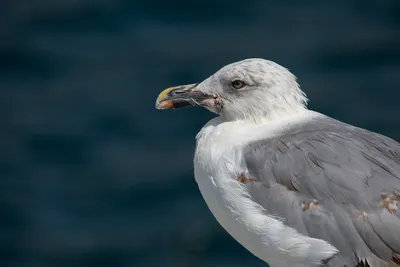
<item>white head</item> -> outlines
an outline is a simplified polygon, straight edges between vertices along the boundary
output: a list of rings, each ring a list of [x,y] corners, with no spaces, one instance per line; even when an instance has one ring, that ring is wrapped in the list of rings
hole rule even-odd
[[[225,120],[251,120],[255,121],[264,120],[274,120],[283,116],[296,114],[306,109],[307,99],[305,94],[301,91],[294,75],[285,68],[271,61],[255,58],[257,59],[248,59],[227,65],[199,84],[188,85],[169,88],[163,91],[159,96],[156,103],[156,107],[160,109],[175,108],[192,105],[200,105],[218,114]]]

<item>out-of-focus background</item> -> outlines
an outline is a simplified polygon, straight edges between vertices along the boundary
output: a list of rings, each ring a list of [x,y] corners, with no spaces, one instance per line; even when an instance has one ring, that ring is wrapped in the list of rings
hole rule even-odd
[[[226,64],[249,57],[263,57],[280,63],[296,74],[303,89],[311,99],[310,107],[341,120],[400,139],[400,2],[396,0],[330,1],[247,1],[225,0],[180,1],[78,0],[64,1],[42,0],[1,0],[0,8],[0,267],[40,267],[61,266],[88,267],[114,266],[118,267],[187,266],[267,266],[238,244],[220,227],[207,208],[193,178],[192,159],[196,133],[213,114],[199,108],[162,112],[154,109],[155,98],[162,89],[172,85],[199,82]]]

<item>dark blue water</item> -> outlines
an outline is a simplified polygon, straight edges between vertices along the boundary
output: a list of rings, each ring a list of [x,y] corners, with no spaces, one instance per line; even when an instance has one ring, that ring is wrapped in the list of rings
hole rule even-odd
[[[311,100],[310,107],[344,121],[379,132],[400,141],[400,2],[395,0],[373,1],[274,1],[178,1],[78,0],[74,1],[20,0],[2,0],[0,7],[0,266],[10,267],[173,266],[266,266],[233,240],[215,221],[202,199],[193,178],[192,159],[195,135],[204,123],[214,115],[198,108],[161,112],[154,109],[155,98],[162,89],[172,85],[199,82],[227,63],[250,57],[264,57],[275,61],[287,67],[298,76],[299,82]]]

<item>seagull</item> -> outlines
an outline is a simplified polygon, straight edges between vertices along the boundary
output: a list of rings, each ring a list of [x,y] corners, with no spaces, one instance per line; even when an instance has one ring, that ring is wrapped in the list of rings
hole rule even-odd
[[[307,96],[300,88],[295,76],[286,68],[272,61],[256,58],[251,58],[227,65],[200,83],[167,88],[160,93],[156,101],[156,109],[172,109],[191,106],[201,106],[218,115],[205,124],[196,137],[196,149],[194,155],[194,175],[200,191],[208,207],[221,226],[236,240],[254,255],[272,267],[308,267],[319,266],[342,267],[366,266],[375,267],[400,267],[400,144],[386,136],[344,123],[307,108]]]

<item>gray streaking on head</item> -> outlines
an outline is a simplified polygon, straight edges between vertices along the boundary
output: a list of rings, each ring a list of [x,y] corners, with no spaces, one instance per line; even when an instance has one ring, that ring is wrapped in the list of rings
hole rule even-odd
[[[207,123],[198,134],[194,159],[195,177],[202,195],[212,213],[229,234],[256,256],[275,267],[300,267],[323,266],[342,267],[365,266],[400,267],[400,145],[388,137],[346,124],[306,108],[307,99],[299,87],[294,76],[288,70],[273,62],[261,59],[246,59],[226,66],[199,84],[168,88],[161,93],[156,102],[156,108],[167,109],[188,106],[202,106],[219,115]]]

